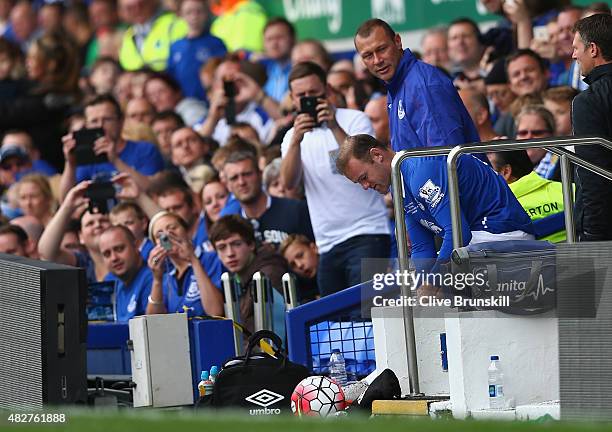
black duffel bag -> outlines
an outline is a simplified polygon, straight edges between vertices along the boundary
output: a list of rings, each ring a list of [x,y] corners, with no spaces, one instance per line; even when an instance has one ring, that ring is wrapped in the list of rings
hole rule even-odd
[[[291,413],[291,395],[299,382],[310,375],[310,371],[304,366],[288,361],[286,354],[282,350],[282,341],[280,337],[271,331],[261,330],[251,336],[245,355],[226,361],[216,379],[210,405],[216,408],[230,408],[244,410],[251,415],[275,415]],[[276,348],[274,356],[264,353],[253,353],[254,350],[262,339],[270,339]]]

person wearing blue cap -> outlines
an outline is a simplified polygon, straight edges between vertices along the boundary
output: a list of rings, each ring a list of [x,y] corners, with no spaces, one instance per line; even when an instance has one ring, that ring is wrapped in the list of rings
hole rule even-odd
[[[0,148],[0,183],[3,187],[8,188],[17,181],[21,174],[31,171],[32,167],[32,164],[26,151],[20,147],[13,145],[8,145]]]
[[[2,146],[17,146],[22,148],[27,154],[32,164],[32,172],[42,174],[48,176],[52,176],[58,174],[58,171],[48,162],[41,158],[40,150],[34,146],[34,143],[31,134],[30,134],[24,130],[16,129],[12,129],[7,131],[6,131],[2,140]]]

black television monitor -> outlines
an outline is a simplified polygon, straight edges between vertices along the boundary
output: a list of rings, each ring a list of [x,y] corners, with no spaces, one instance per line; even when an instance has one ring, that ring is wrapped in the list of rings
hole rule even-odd
[[[0,409],[39,409],[49,405],[79,404],[87,402],[86,345],[87,328],[86,305],[87,284],[83,269],[8,255],[0,253]]]

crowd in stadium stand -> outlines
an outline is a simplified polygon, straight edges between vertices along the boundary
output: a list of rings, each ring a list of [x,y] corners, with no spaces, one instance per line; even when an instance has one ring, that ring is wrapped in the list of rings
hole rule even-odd
[[[337,169],[336,160],[348,137],[368,134],[378,139],[364,144],[383,160],[399,149],[509,139],[526,139],[573,135],[597,135],[612,139],[612,19],[608,3],[596,2],[587,7],[572,5],[569,1],[481,0],[485,8],[500,19],[484,33],[472,19],[459,17],[445,26],[426,30],[419,46],[408,47],[386,22],[371,19],[355,31],[355,55],[331,55],[320,40],[302,38],[284,17],[270,17],[255,0],[0,0],[0,183],[2,190],[0,252],[84,267],[89,283],[113,282],[116,288],[117,319],[124,322],[135,315],[189,310],[194,315],[223,315],[222,272],[234,274],[244,290],[239,310],[247,327],[252,327],[253,308],[248,284],[255,271],[264,271],[279,292],[282,274],[290,270],[298,276],[299,298],[303,303],[363,282],[361,259],[397,257],[391,195],[387,186]],[[465,184],[491,185],[500,191],[474,189],[474,199],[490,194],[513,220],[509,226],[534,234],[527,222],[564,212],[558,156],[544,149],[491,153],[463,174]],[[586,169],[576,170],[577,231],[580,241],[612,240],[612,186]],[[611,149],[576,147],[576,154],[612,171]],[[423,250],[420,234],[437,235],[435,214],[411,232],[415,257]],[[445,194],[422,187],[414,191],[435,207]],[[554,242],[565,241],[564,230],[543,237]],[[449,255],[449,244],[443,243],[440,259]]]

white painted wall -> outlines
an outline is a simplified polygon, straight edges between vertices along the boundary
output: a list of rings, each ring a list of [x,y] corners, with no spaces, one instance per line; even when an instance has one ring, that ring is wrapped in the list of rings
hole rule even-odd
[[[453,416],[457,418],[464,418],[473,410],[488,409],[488,382],[487,371],[490,355],[499,355],[503,367],[505,392],[507,401],[513,398],[516,405],[526,405],[559,399],[559,380],[557,319],[550,314],[536,317],[513,317],[497,312],[472,312],[449,315],[445,318],[449,363],[449,382]]]
[[[448,313],[445,318],[419,318],[419,311],[415,310],[415,327],[420,387],[420,391],[428,395],[450,394],[453,414],[456,418],[465,418],[473,411],[488,409],[488,378],[487,373],[490,355],[499,355],[504,373],[504,384],[507,401],[513,406],[538,404],[559,399],[559,379],[557,319],[549,313],[535,317],[511,316],[497,312]],[[401,308],[383,307],[372,309],[372,317],[377,367],[377,372],[389,367],[399,377],[403,395],[410,393],[403,322],[401,318]],[[446,331],[449,368],[449,372],[443,372],[441,366],[439,335]]]
[[[391,307],[372,308],[372,317],[377,369],[379,371],[389,368],[395,372],[399,379],[403,394],[410,394],[408,375],[404,325],[401,316],[401,308]],[[417,356],[419,372],[420,391],[428,395],[449,395],[448,372],[443,372],[440,351],[440,333],[444,333],[444,318],[415,318],[415,332],[417,343]]]

